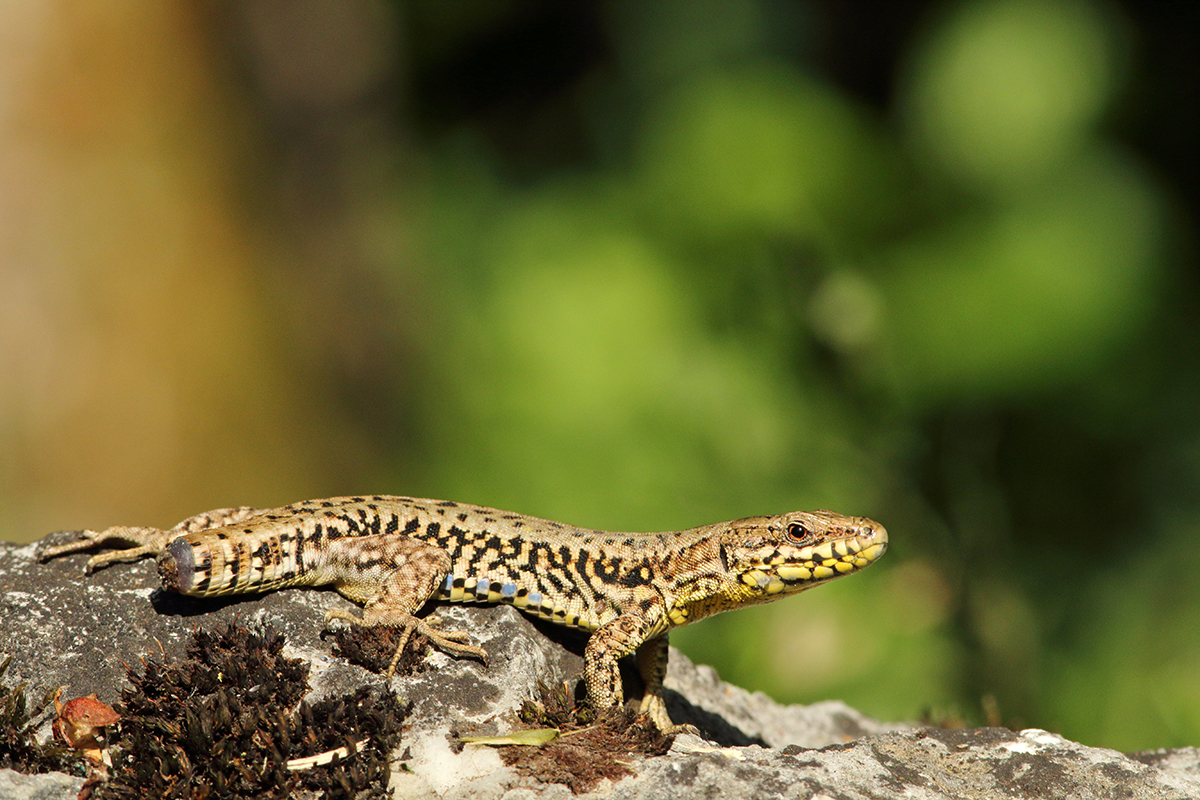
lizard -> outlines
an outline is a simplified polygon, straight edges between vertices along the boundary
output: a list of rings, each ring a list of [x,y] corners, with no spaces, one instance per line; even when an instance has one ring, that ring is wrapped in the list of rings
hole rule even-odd
[[[665,533],[617,533],[587,529],[529,516],[450,501],[379,495],[311,500],[265,511],[247,507],[219,509],[191,517],[168,529],[118,526],[99,531],[76,531],[77,540],[42,550],[40,561],[99,546],[124,547],[94,554],[84,567],[87,574],[113,563],[155,556],[163,589],[199,597],[270,591],[287,587],[332,585],[340,594],[364,606],[360,615],[336,608],[325,613],[326,626],[335,619],[357,626],[398,626],[403,632],[387,673],[389,679],[412,632],[420,632],[446,654],[486,659],[485,649],[468,643],[465,632],[442,630],[437,616],[415,616],[430,600],[457,603],[509,603],[525,613],[588,633],[582,673],[588,699],[597,710],[624,705],[618,659],[632,654],[646,687],[639,708],[665,733],[693,729],[672,724],[663,697],[669,630],[727,610],[771,601],[865,568],[881,556],[889,544],[886,529],[876,521],[822,510],[753,517]]]

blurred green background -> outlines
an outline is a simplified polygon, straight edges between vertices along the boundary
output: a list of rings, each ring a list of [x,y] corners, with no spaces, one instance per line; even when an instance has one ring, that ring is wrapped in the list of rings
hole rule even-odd
[[[375,492],[445,497],[615,530],[676,529],[740,516],[822,507],[874,517],[889,527],[893,547],[878,567],[793,600],[715,618],[672,635],[672,642],[732,681],[792,703],[838,697],[879,718],[1042,727],[1084,742],[1127,750],[1200,744],[1200,301],[1195,243],[1198,4],[1009,0],[859,4],[739,0],[413,2],[273,0],[244,4],[120,0],[102,4],[9,4],[0,27],[0,539],[28,542],[53,529],[172,523],[206,508]]]

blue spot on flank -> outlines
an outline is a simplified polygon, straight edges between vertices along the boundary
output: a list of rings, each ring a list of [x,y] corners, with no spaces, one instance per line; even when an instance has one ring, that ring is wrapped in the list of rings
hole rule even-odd
[[[541,604],[542,600],[542,594],[535,592],[533,592],[528,595],[527,599],[529,606],[536,606]]]
[[[442,587],[442,591],[448,593],[452,590],[453,586],[453,575],[447,575]]]
[[[478,595],[482,595],[486,596],[488,594],[491,581],[485,578],[480,578],[477,582],[475,592]]]
[[[506,599],[512,599],[515,595],[517,591],[517,587],[515,583],[507,583],[502,585],[501,592],[502,597]]]

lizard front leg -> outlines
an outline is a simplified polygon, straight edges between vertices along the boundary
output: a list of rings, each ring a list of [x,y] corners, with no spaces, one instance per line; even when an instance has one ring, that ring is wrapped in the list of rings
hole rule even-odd
[[[76,532],[80,538],[73,542],[44,549],[39,555],[39,561],[44,562],[60,556],[104,545],[115,545],[122,548],[92,556],[85,566],[85,573],[90,574],[95,570],[118,562],[135,561],[147,556],[161,553],[171,541],[187,533],[233,524],[240,522],[258,513],[257,509],[246,507],[236,507],[210,511],[190,517],[168,530],[146,527],[114,526],[101,531],[84,530]]]
[[[647,714],[660,730],[666,734],[690,733],[700,735],[699,729],[690,724],[676,724],[672,722],[667,711],[663,693],[663,683],[667,670],[669,650],[669,635],[665,632],[647,640],[636,651],[636,661],[639,672],[643,679],[645,687],[639,713]]]
[[[597,709],[622,706],[624,698],[618,663],[620,658],[637,650],[641,656],[641,647],[652,646],[659,639],[665,640],[665,636],[651,636],[659,628],[665,615],[665,606],[657,596],[648,594],[633,602],[632,608],[597,630],[588,640],[584,653],[584,678],[589,699]],[[661,676],[656,679],[642,671],[646,681],[646,695],[642,703],[642,713],[649,713],[656,725],[665,731],[672,726],[661,700]]]
[[[443,631],[434,627],[439,621],[435,615],[422,620],[414,615],[437,591],[450,571],[451,559],[446,551],[416,539],[394,534],[383,534],[334,541],[329,547],[324,568],[338,591],[349,599],[365,604],[361,616],[336,608],[326,613],[326,623],[337,618],[359,626],[398,626],[404,631],[387,670],[387,677],[392,677],[401,654],[414,630],[426,636],[436,647],[451,654],[477,657],[486,663],[486,651],[477,646],[466,644],[467,634],[461,631]]]

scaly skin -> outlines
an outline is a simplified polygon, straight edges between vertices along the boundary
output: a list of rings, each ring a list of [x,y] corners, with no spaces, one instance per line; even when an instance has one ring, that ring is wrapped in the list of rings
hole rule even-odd
[[[723,611],[778,599],[868,566],[887,550],[887,531],[875,521],[821,510],[750,518],[664,533],[610,533],[472,505],[408,497],[374,496],[307,501],[271,510],[221,509],[192,517],[169,530],[123,527],[81,532],[77,541],[43,551],[42,561],[99,545],[118,544],[131,548],[94,555],[86,570],[156,554],[163,588],[191,595],[209,596],[331,584],[343,595],[364,605],[361,617],[335,610],[325,616],[364,626],[392,625],[426,634],[436,646],[451,653],[486,658],[483,649],[465,643],[465,633],[437,629],[436,619],[413,616],[427,601],[509,603],[529,614],[591,633],[585,649],[584,678],[589,698],[598,709],[623,704],[617,660],[634,652],[647,687],[640,707],[665,732],[680,730],[669,719],[662,696],[669,630]],[[391,675],[404,641],[387,671]]]

